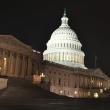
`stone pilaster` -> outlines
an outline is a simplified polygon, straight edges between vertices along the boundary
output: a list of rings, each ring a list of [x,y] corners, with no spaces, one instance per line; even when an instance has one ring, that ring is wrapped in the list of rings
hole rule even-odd
[[[12,75],[12,65],[13,67],[12,62],[12,53],[10,53],[10,75]]]
[[[15,70],[15,76],[18,77],[20,66],[20,57],[17,53],[16,57]]]
[[[16,76],[21,77],[22,71],[22,57],[19,53],[18,57],[19,61],[19,63],[18,67],[19,65],[18,70],[18,75]]]
[[[10,76],[10,65],[11,61],[10,58],[10,51],[8,52],[7,65],[7,76]]]
[[[25,75],[24,71],[25,67],[25,56],[23,56],[22,63],[22,68],[21,73],[21,77],[24,78],[24,73]]]
[[[28,65],[27,74],[27,75],[29,79],[32,73],[32,62],[30,57],[28,57],[28,63],[27,67]]]
[[[14,53],[12,57],[13,57],[13,64],[12,68],[13,66],[12,72],[13,76],[15,76],[15,72],[16,60],[16,55]]]
[[[24,77],[27,78],[27,71],[28,67],[27,69],[28,63],[27,65],[28,61],[27,57],[25,57],[25,66],[24,73]]]
[[[13,52],[10,52],[10,76],[14,76],[15,72],[15,57]]]
[[[1,54],[2,66],[1,75],[4,75],[4,50],[2,50]]]

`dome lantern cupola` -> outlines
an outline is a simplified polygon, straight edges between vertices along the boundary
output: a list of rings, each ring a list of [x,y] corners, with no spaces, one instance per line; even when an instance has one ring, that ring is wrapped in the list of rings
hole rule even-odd
[[[68,18],[66,16],[66,9],[64,9],[64,13],[62,18],[61,19],[62,22],[60,27],[69,27],[68,24]]]

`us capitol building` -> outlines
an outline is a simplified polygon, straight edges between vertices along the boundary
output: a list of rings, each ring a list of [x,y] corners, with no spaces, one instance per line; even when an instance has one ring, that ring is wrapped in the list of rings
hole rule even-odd
[[[109,77],[98,68],[96,69],[89,69],[85,66],[84,61],[85,54],[84,53],[81,49],[82,45],[78,38],[76,34],[70,27],[68,24],[68,18],[66,15],[66,10],[65,10],[62,18],[61,19],[61,24],[52,34],[50,39],[47,43],[47,48],[43,53],[43,59],[41,73],[45,75],[45,80],[50,82],[50,91],[60,95],[62,95],[70,97],[93,97],[93,96],[97,97],[103,93],[106,90],[110,88]]]
[[[33,83],[36,84],[49,91],[55,93],[59,95],[63,95],[65,96],[78,98],[87,97],[98,97],[102,96],[105,91],[109,89],[110,89],[110,78],[98,68],[96,69],[89,69],[85,66],[84,61],[85,54],[84,53],[81,49],[82,45],[78,38],[76,34],[70,27],[68,24],[68,17],[66,16],[66,12],[65,10],[63,16],[61,19],[61,24],[58,29],[55,30],[52,34],[50,39],[47,43],[47,49],[42,53],[35,50],[30,46],[20,41],[13,36],[11,35],[0,35],[0,76],[22,78],[28,80],[32,80]],[[4,87],[1,87],[4,84],[0,83],[0,88],[0,89]]]

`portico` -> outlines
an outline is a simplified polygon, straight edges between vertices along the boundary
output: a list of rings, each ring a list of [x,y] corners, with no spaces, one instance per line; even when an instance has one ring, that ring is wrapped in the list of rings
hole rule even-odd
[[[37,59],[41,60],[38,58],[36,57],[38,57],[38,53],[37,52],[33,52],[33,49],[29,46],[23,43],[17,39],[13,36],[9,35],[0,35],[0,75],[4,76],[8,76],[24,78],[31,78],[32,74],[35,72],[33,68],[37,68],[34,65],[35,61],[36,63],[38,62]]]

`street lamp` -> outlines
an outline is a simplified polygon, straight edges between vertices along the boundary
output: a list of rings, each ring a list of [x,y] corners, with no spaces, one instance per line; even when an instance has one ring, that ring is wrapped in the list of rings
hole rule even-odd
[[[43,78],[45,77],[44,73],[41,73],[40,77]]]
[[[60,94],[64,93],[62,92],[64,91],[60,90]]]
[[[5,57],[4,60],[5,61],[8,59]]]
[[[45,82],[44,81],[45,76],[44,73],[41,73],[40,75],[41,79],[41,83]]]
[[[98,98],[99,96],[100,95],[96,92],[95,94],[94,92],[94,98]]]
[[[75,95],[78,94],[78,91],[75,90],[74,93]]]

